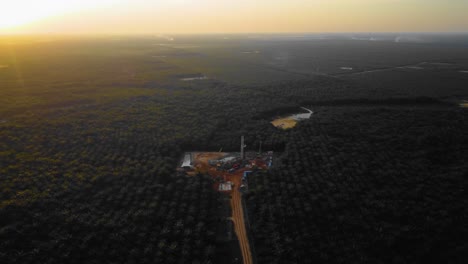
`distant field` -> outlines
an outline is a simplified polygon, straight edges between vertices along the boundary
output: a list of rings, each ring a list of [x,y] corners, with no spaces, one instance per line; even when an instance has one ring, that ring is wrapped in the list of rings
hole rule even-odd
[[[11,39],[3,37],[0,52],[0,75],[2,111],[36,105],[40,107],[68,102],[72,104],[76,102],[104,101],[142,95],[151,95],[154,89],[167,85],[176,85],[182,75],[194,75],[205,76],[208,80],[246,85],[270,83],[291,80],[301,80],[323,75],[355,82],[358,89],[366,85],[388,96],[404,96],[425,94],[428,86],[433,96],[466,96],[463,84],[468,78],[464,71],[468,70],[468,57],[465,46],[456,46],[449,49],[441,45],[426,45],[415,43],[396,43],[381,41],[343,40],[324,39],[300,40],[279,39],[275,40],[243,38],[223,39],[212,36],[204,37],[180,37],[171,41],[154,37],[127,38],[107,37],[83,39],[66,39],[56,38],[36,40],[27,38]],[[396,86],[401,90],[397,93],[392,93]],[[368,70],[370,73],[352,74]],[[420,70],[410,65],[419,65]],[[394,68],[407,65],[407,68]]]

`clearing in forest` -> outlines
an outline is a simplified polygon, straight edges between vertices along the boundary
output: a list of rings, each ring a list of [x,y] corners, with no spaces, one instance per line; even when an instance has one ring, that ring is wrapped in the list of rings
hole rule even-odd
[[[297,125],[298,121],[293,119],[289,117],[284,117],[286,118],[280,118],[276,119],[271,122],[272,125],[278,128],[285,129],[287,129],[295,127]]]
[[[468,100],[464,100],[458,105],[463,108],[468,108]]]
[[[286,117],[279,117],[270,122],[271,124],[277,128],[284,129],[289,129],[295,127],[299,121],[305,120],[310,118],[313,113],[313,111],[307,108],[303,107],[300,108],[308,112],[306,113],[299,113],[290,115]]]

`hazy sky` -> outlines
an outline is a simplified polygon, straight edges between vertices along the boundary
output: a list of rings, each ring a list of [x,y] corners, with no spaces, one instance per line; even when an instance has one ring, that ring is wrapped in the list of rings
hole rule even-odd
[[[24,0],[23,0],[0,0],[0,33],[91,33],[126,33],[230,33],[253,32],[399,32],[430,31],[434,32],[453,31],[468,32],[468,0]]]

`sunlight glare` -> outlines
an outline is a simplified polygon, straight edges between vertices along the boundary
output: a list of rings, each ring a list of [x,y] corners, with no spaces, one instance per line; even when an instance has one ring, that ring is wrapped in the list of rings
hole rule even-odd
[[[10,1],[6,0],[1,2],[0,13],[0,29],[10,28],[30,23],[49,17],[59,15],[70,12],[77,12],[86,9],[101,7],[105,5],[118,3],[120,0],[101,0],[97,1],[91,0],[43,0],[39,1],[35,0],[20,0]]]

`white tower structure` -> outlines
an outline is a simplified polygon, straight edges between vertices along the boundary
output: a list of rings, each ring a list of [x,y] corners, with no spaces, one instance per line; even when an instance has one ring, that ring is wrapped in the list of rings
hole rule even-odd
[[[244,136],[241,136],[241,158],[242,160],[246,158],[245,157],[244,149],[246,146],[244,143]]]

